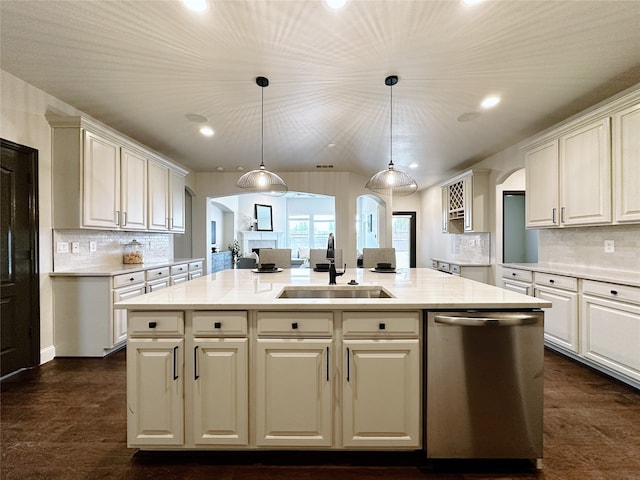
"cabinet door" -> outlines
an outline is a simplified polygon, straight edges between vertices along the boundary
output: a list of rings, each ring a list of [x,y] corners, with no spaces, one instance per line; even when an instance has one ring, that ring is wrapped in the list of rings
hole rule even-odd
[[[172,171],[169,174],[170,204],[170,229],[175,232],[185,232],[185,199],[184,176]]]
[[[558,203],[558,167],[558,141],[555,140],[535,147],[525,152],[526,184],[526,223],[527,227],[559,226]]]
[[[581,309],[581,346],[584,357],[606,367],[619,372],[636,381],[640,381],[640,306],[583,295]]]
[[[419,339],[406,340],[347,340],[343,341],[345,360],[343,367],[343,445],[349,447],[381,447],[385,446],[420,447],[420,399],[421,395]]]
[[[578,293],[557,289],[536,286],[535,291],[535,297],[552,302],[552,308],[547,308],[543,309],[545,313],[544,320],[544,335],[545,341],[568,350],[575,353],[579,351],[578,344]]]
[[[127,417],[128,445],[132,447],[143,446],[183,445],[183,410],[184,406],[183,395],[184,388],[183,377],[183,339],[145,338],[143,339],[130,339],[127,346]]]
[[[113,308],[113,320],[112,337],[113,345],[115,345],[126,340],[127,338],[127,310],[125,309]],[[117,302],[126,300],[145,294],[145,287],[144,284],[134,288],[120,289],[114,291],[114,303]]]
[[[560,221],[562,225],[579,225],[607,223],[611,221],[611,174],[610,131],[609,118],[589,124],[560,137]]]
[[[83,226],[107,228],[111,229],[118,228],[120,211],[120,148],[117,144],[85,130],[84,135],[83,182]]]
[[[442,187],[442,233],[448,233],[449,213],[448,211],[449,207],[449,194],[448,187]]]
[[[248,445],[248,350],[246,338],[196,338],[194,345],[194,359],[192,409],[193,407],[193,442],[197,445]]]
[[[332,446],[332,392],[330,352],[331,339],[257,339],[256,396],[256,445],[261,446]]]
[[[640,222],[640,108],[640,104],[621,111],[613,116],[613,158],[615,205],[615,222]]]
[[[149,211],[148,222],[148,228],[151,230],[168,231],[169,227],[169,169],[165,166],[159,164],[149,160],[148,165],[148,207]]]
[[[473,177],[469,176],[463,179],[463,190],[464,194],[463,198],[464,204],[464,231],[469,232],[474,230],[473,214],[474,210],[474,206]]]
[[[128,150],[123,148],[121,152],[121,204],[120,227],[129,230],[147,230],[147,159]]]

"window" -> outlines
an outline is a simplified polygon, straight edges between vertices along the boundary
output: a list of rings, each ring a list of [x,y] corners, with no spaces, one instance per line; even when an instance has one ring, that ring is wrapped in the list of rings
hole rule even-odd
[[[326,248],[328,239],[329,233],[335,232],[335,215],[319,214],[315,215],[309,214],[297,214],[288,216],[288,236],[289,246],[292,250],[292,255],[296,256],[299,248]]]

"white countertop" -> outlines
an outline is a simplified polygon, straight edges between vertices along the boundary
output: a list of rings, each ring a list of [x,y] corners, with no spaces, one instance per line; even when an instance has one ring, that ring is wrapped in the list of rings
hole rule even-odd
[[[489,267],[493,264],[489,263],[477,263],[463,262],[436,257],[432,257],[432,260],[457,265],[463,267]]]
[[[399,270],[395,273],[379,273],[364,269],[348,269],[345,275],[338,277],[338,288],[345,288],[350,280],[354,279],[361,285],[382,286],[396,298],[324,298],[280,299],[276,298],[284,287],[291,285],[298,286],[320,285],[328,287],[328,273],[294,268],[275,273],[255,273],[248,269],[236,270],[225,270],[195,279],[191,281],[117,303],[119,307],[137,310],[198,309],[218,310],[233,309],[344,309],[365,307],[379,309],[466,309],[470,308],[491,309],[525,309],[551,307],[550,302],[463,278],[450,275],[427,268]]]
[[[49,276],[111,276],[127,273],[131,273],[156,268],[170,266],[197,261],[203,261],[205,258],[188,258],[184,259],[175,259],[170,261],[136,264],[113,264],[89,267],[64,271],[49,272]]]
[[[600,269],[594,268],[569,265],[552,264],[542,263],[504,263],[503,267],[520,269],[544,273],[549,273],[574,277],[585,279],[626,285],[640,287],[640,272],[621,271]]]

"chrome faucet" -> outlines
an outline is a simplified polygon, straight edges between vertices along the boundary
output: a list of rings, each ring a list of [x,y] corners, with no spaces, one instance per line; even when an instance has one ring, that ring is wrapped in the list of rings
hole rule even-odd
[[[329,235],[326,256],[330,263],[329,272],[329,285],[336,285],[336,278],[344,274],[346,270],[346,263],[342,272],[337,272],[335,266],[335,243],[333,233],[330,233]]]

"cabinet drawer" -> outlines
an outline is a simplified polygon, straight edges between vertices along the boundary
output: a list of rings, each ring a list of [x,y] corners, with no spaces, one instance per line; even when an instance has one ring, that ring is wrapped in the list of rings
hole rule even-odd
[[[506,279],[508,278],[522,281],[531,282],[533,277],[532,272],[527,270],[522,270],[504,267],[502,270],[502,277]]]
[[[145,278],[145,271],[139,271],[137,272],[117,275],[113,277],[113,282],[114,288],[117,288],[144,282]]]
[[[438,262],[438,270],[445,272],[449,272],[450,270],[450,264],[446,262]]]
[[[536,286],[549,286],[573,291],[577,291],[577,278],[559,275],[536,272],[534,274],[534,282]]]
[[[170,280],[170,285],[174,285],[186,282],[189,280],[188,273],[183,273],[185,274],[176,275],[171,277]]]
[[[258,312],[257,317],[257,327],[258,335],[270,335],[303,337],[306,336],[332,336],[333,330],[333,312],[290,312]]]
[[[247,311],[195,311],[192,318],[193,324],[193,336],[247,336]]]
[[[166,311],[150,312],[130,311],[128,316],[129,328],[129,336],[170,336],[183,335],[184,331],[183,312],[179,311]]]
[[[583,280],[582,287],[582,292],[585,294],[595,295],[614,300],[624,301],[632,303],[640,304],[640,288],[631,286],[609,283],[587,280]]]
[[[438,261],[436,260],[432,260],[431,263],[432,268],[434,269],[438,269]]]
[[[169,267],[162,267],[160,268],[150,269],[146,271],[146,280],[148,281],[152,281],[156,279],[163,278],[169,276],[169,271],[170,271]]]
[[[455,275],[460,275],[461,271],[460,265],[452,264],[450,266],[450,272]]]
[[[177,275],[184,274],[188,272],[188,264],[180,264],[176,265],[172,265],[170,268],[170,273],[173,277],[173,275]]]
[[[419,337],[419,332],[420,316],[419,312],[414,311],[404,312],[393,311],[385,312],[353,312],[345,311],[342,315],[343,321],[342,325],[344,337],[370,337],[373,335],[377,336],[398,337]]]
[[[191,272],[197,270],[201,270],[203,267],[203,262],[201,261],[197,261],[193,262],[190,262],[188,265],[188,270]]]

